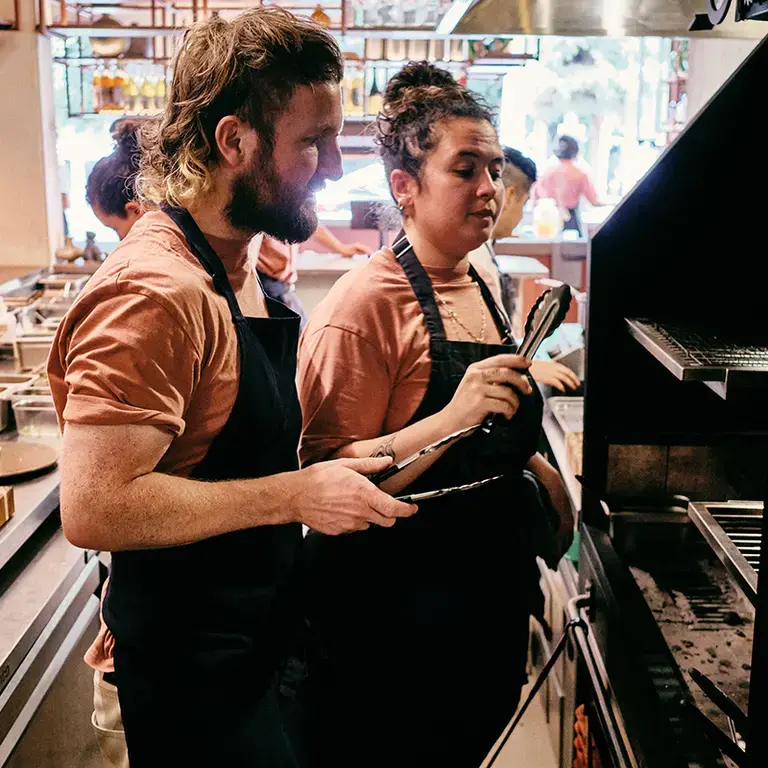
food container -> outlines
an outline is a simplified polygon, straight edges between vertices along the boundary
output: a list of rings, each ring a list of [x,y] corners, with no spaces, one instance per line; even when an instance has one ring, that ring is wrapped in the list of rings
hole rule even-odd
[[[14,352],[16,363],[16,368],[18,372],[29,371],[46,364],[50,350],[54,340],[54,336],[39,336],[35,335],[30,337],[24,336],[19,336],[14,343]]]
[[[6,430],[10,423],[11,408],[10,395],[18,389],[26,386],[30,386],[33,382],[35,378],[28,375],[18,374],[5,374],[0,376],[0,431]]]
[[[12,402],[12,406],[17,430],[19,434],[26,437],[43,438],[53,438],[60,437],[60,432],[57,417],[52,398],[19,399]]]
[[[4,430],[9,426],[10,420],[10,401],[6,399],[8,393],[14,389],[14,386],[4,385],[0,385],[0,431]]]
[[[43,399],[52,398],[51,389],[47,386],[29,386],[21,387],[17,386],[10,389],[4,393],[0,393],[0,397],[11,402],[24,399]]]
[[[13,517],[15,511],[14,494],[13,486],[0,486],[0,527],[7,522]]]
[[[35,381],[35,377],[29,374],[0,374],[0,386],[11,386],[15,387],[20,386],[32,386]]]
[[[553,397],[547,401],[553,415],[563,432],[566,446],[566,455],[570,468],[575,475],[582,475],[583,439],[584,397]]]

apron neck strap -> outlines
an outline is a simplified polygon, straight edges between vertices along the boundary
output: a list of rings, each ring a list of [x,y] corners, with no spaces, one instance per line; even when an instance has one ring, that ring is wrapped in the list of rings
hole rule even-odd
[[[446,335],[444,326],[434,294],[432,283],[422,264],[418,259],[412,246],[402,230],[401,230],[396,239],[392,249],[397,259],[404,271],[415,294],[421,309],[431,338],[439,340],[446,340]]]
[[[392,248],[414,291],[425,319],[431,337],[444,340],[446,336],[444,326],[434,294],[432,283],[422,264],[418,259],[412,246],[401,229]],[[511,325],[499,309],[485,281],[480,278],[474,267],[469,264],[469,275],[479,286],[483,300],[488,307],[501,338],[514,343]]]
[[[472,278],[478,285],[485,303],[488,307],[501,338],[514,343],[511,326],[506,316],[499,308],[485,281],[481,279],[474,266],[470,263],[469,268],[469,273]]]
[[[215,290],[221,295],[225,297],[229,306],[233,321],[238,322],[244,319],[224,266],[220,258],[215,252],[190,213],[185,209],[172,207],[164,205],[162,209],[177,225],[182,230],[191,251],[201,265],[212,278]]]

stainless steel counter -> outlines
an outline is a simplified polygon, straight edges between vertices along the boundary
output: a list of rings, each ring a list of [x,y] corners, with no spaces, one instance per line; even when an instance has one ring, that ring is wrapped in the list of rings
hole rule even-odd
[[[59,472],[56,470],[32,480],[14,484],[15,514],[8,523],[0,527],[0,571],[58,507],[59,503]]]

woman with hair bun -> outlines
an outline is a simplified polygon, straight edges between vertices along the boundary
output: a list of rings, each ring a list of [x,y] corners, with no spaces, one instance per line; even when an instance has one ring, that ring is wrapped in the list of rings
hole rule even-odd
[[[419,511],[408,520],[383,521],[363,531],[335,537],[309,532],[306,543],[308,625],[310,630],[309,697],[310,729],[317,765],[338,767],[430,766],[472,768],[479,765],[515,711],[525,677],[529,615],[540,597],[534,550],[524,523],[524,469],[537,473],[561,515],[560,546],[564,553],[572,535],[573,517],[559,475],[537,452],[542,416],[542,401],[527,372],[531,362],[517,354],[509,325],[468,260],[468,254],[489,239],[502,204],[504,158],[489,109],[447,73],[425,62],[408,65],[387,84],[377,139],[393,197],[401,213],[403,230],[394,246],[374,254],[368,263],[339,280],[309,320],[299,352],[299,387],[304,417],[301,453],[305,464],[332,458],[390,455],[396,462],[450,434],[478,425],[490,414],[500,414],[489,434],[476,428],[384,482],[382,487],[394,495],[443,489],[504,475],[480,488],[419,502]]]
[[[146,118],[124,118],[114,122],[110,129],[117,146],[111,154],[100,159],[94,166],[88,178],[86,188],[86,200],[101,223],[115,231],[122,242],[137,220],[143,215],[144,211],[137,199],[135,183],[139,168],[140,153],[138,143],[139,132]]]

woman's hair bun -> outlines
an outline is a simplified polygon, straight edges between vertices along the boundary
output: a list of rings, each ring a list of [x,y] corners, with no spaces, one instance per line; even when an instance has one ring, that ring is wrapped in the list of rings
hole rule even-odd
[[[424,89],[458,90],[460,87],[450,73],[426,61],[421,61],[407,64],[387,82],[384,94],[384,104],[393,105],[406,100],[412,88],[414,97],[416,88],[422,94]]]
[[[493,113],[483,100],[464,86],[456,82],[450,73],[426,61],[407,64],[390,79],[385,88],[382,109],[376,120],[376,142],[389,179],[394,169],[402,169],[417,178],[424,159],[439,139],[440,132],[435,129],[442,121],[460,118],[485,121],[493,124]]]
[[[131,154],[135,153],[139,151],[139,134],[142,127],[147,120],[140,117],[128,117],[117,120],[113,123],[110,130],[112,137],[116,144],[119,151]]]

